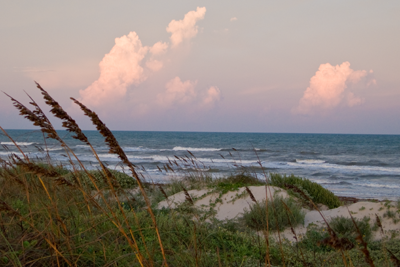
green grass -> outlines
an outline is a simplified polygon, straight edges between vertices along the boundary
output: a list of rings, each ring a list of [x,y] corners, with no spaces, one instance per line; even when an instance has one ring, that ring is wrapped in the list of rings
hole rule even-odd
[[[335,217],[330,221],[330,225],[333,230],[341,237],[345,237],[354,243],[356,243],[356,238],[358,234],[351,218],[344,217],[340,215],[339,217]],[[363,238],[365,242],[370,242],[372,237],[372,230],[369,223],[370,219],[369,217],[365,217],[362,219],[354,219],[361,233]]]
[[[243,173],[239,173],[241,174],[231,175],[226,177],[218,178],[214,179],[213,181],[208,183],[208,187],[214,189],[222,194],[225,194],[230,191],[236,191],[243,187],[248,186],[255,186],[264,185],[267,183],[266,182],[258,179],[253,176]]]
[[[287,176],[283,176],[279,174],[270,174],[270,185],[271,185],[287,189],[286,184],[291,185],[295,185],[307,195],[311,198],[314,203],[320,203],[325,205],[329,207],[330,209],[339,207],[341,204],[339,199],[331,192],[320,185],[307,179],[299,177],[293,175]],[[304,198],[297,193],[296,193],[289,189],[288,191],[292,194],[299,198]]]
[[[61,266],[68,266],[66,260],[79,266],[140,266],[132,246],[122,232],[128,233],[132,231],[140,252],[144,255],[144,266],[149,266],[151,261],[157,266],[162,265],[163,259],[151,219],[143,199],[139,193],[134,194],[131,199],[121,200],[122,210],[114,200],[94,200],[87,202],[81,190],[94,191],[89,187],[85,189],[57,183],[57,178],[41,176],[51,198],[51,201],[35,173],[25,171],[20,167],[4,166],[0,170],[0,199],[9,205],[18,215],[7,210],[1,205],[0,266],[25,266],[33,263],[37,266],[56,266],[58,261]],[[196,219],[197,209],[175,210],[164,209],[154,210],[169,266],[219,266],[260,266],[265,262],[267,244],[264,238],[257,232],[266,228],[265,201],[252,205],[240,220],[223,221],[202,219]],[[302,266],[304,262],[300,252],[302,252],[307,263],[325,266],[343,266],[341,255],[338,251],[326,246],[317,246],[318,242],[327,237],[326,230],[310,227],[305,237],[297,244],[282,240],[282,245],[274,239],[269,239],[269,254],[271,263],[275,266],[281,266],[284,259],[287,266]],[[288,215],[293,226],[301,224],[304,219],[304,214],[297,203],[292,199],[283,200],[277,196],[273,203],[269,201],[269,227],[272,236],[277,229],[276,221],[281,231],[289,226]],[[390,263],[385,260],[381,244],[371,241],[365,224],[362,220],[358,225],[368,241],[371,254],[377,266]],[[215,187],[222,191],[226,186],[219,186],[221,182],[235,181],[228,191],[235,190],[237,184],[246,185],[264,184],[250,177],[230,176],[215,181]],[[354,228],[349,220],[338,219],[332,221],[331,226],[341,236],[352,236],[354,242]],[[150,198],[156,203],[163,197],[158,187],[148,184],[145,188]],[[364,266],[364,257],[357,248],[348,252],[355,266]],[[174,194],[182,184],[176,182],[162,185],[168,195]],[[400,246],[397,240],[387,240],[385,246],[399,256]],[[60,177],[68,177],[72,172],[55,166],[46,166],[46,168],[58,168]],[[49,244],[48,241],[56,243],[59,256]],[[281,201],[285,202],[290,212],[287,211]],[[109,192],[108,188],[104,186],[103,192]],[[18,181],[27,181],[26,186]],[[114,177],[128,177],[118,174]],[[61,223],[65,225],[66,232]],[[192,187],[186,182],[187,187]]]
[[[248,226],[256,230],[267,229],[267,221],[268,223],[268,228],[273,231],[281,230],[281,231],[288,227],[292,226],[295,227],[300,224],[304,224],[305,213],[302,211],[300,206],[291,198],[284,199],[278,196],[275,196],[272,201],[269,201],[267,206],[268,208],[268,215],[267,217],[266,201],[265,201],[251,205],[249,209],[245,209],[243,216],[244,223]]]

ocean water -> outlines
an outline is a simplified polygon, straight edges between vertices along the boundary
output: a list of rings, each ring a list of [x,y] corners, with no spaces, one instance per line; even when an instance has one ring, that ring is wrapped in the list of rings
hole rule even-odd
[[[400,198],[400,135],[356,135],[334,134],[293,134],[271,133],[223,133],[114,131],[115,136],[131,162],[145,170],[141,172],[145,175],[146,179],[161,182],[168,181],[170,175],[158,170],[157,166],[161,167],[175,156],[189,156],[188,150],[194,154],[198,160],[201,170],[215,177],[237,172],[244,167],[248,170],[262,176],[263,171],[260,162],[266,173],[292,174],[307,178],[318,183],[340,196],[352,196],[362,198],[395,199]],[[64,151],[56,141],[49,139],[44,139],[41,131],[17,130],[8,130],[8,132],[31,158],[45,159],[47,152],[53,161],[68,167],[69,163]],[[84,131],[103,162],[110,168],[123,171],[123,167],[117,156],[109,153],[103,138],[96,131]],[[88,146],[73,138],[65,131],[58,132],[87,168],[95,170],[99,166]],[[12,153],[21,154],[5,135],[0,135],[0,157],[5,159]],[[182,171],[191,171],[191,167],[187,166]]]

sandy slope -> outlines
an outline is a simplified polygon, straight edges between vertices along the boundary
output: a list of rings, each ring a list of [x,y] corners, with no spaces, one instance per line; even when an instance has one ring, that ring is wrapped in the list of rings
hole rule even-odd
[[[237,191],[229,192],[221,197],[222,203],[217,202],[215,206],[215,210],[217,213],[214,217],[220,220],[233,219],[241,215],[245,207],[249,209],[249,205],[254,203],[248,194],[241,198],[237,197],[246,191],[245,188],[241,188]],[[206,195],[211,190],[207,189],[201,190],[192,190],[188,191],[189,194],[193,199],[200,198],[194,202],[198,208],[208,209],[210,204],[215,202],[215,201],[219,196],[217,193]],[[171,206],[170,207],[174,209],[175,205],[185,201],[185,196],[184,192],[181,192],[169,197],[168,203],[166,200],[159,203],[159,208]],[[250,186],[249,188],[252,192],[256,200],[259,201],[265,200],[266,196],[266,188],[263,186]],[[272,195],[276,194],[284,197],[288,197],[286,191],[276,187],[270,186],[268,189],[268,194],[270,200]]]
[[[219,195],[215,193],[210,193],[209,189],[187,191],[195,203],[196,207],[206,210],[210,210],[210,203],[216,212],[215,218],[221,220],[232,219],[240,217],[244,210],[254,203],[248,194],[243,194],[246,188],[240,188],[238,191],[225,193],[216,203]],[[388,209],[383,202],[363,202],[359,202],[346,206],[342,206],[338,208],[322,211],[321,212],[328,222],[333,218],[339,216],[350,217],[350,211],[354,218],[361,219],[366,216],[371,218],[370,223],[373,224],[376,220],[375,214],[381,217],[381,221],[386,235],[390,237],[395,232],[400,233],[400,222],[395,224],[392,219],[383,216]],[[266,199],[266,189],[270,200],[274,194],[284,197],[290,197],[285,190],[272,186],[268,187],[262,186],[250,186],[249,188],[258,202]],[[304,225],[296,227],[295,231],[298,236],[304,235],[307,231],[307,227],[311,224],[315,224],[319,226],[324,226],[323,220],[319,212],[315,210],[309,210],[303,209],[306,213]],[[184,192],[180,192],[159,203],[159,208],[166,207],[174,208],[176,205],[185,201],[185,196]],[[281,234],[290,241],[294,240],[293,235],[290,229],[287,229]],[[374,239],[382,239],[382,234],[378,231],[374,233]],[[396,212],[398,208],[392,207],[390,210]],[[395,206],[393,202],[390,205]]]

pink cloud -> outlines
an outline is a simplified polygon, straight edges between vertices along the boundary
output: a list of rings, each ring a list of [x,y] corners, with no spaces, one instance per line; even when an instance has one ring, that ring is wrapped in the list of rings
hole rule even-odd
[[[150,53],[154,55],[159,55],[163,54],[167,51],[168,45],[167,43],[162,42],[158,42],[154,44],[150,49]]]
[[[348,85],[359,83],[363,78],[367,77],[368,72],[364,70],[353,71],[350,67],[350,62],[344,62],[340,65],[333,66],[329,63],[321,64],[317,72],[310,80],[310,84],[304,93],[303,97],[300,100],[298,107],[294,109],[294,113],[303,114],[311,114],[318,110],[329,110],[341,105],[346,105],[350,107],[361,104],[363,99],[354,95],[354,93],[348,91]]]
[[[103,58],[99,64],[100,72],[98,79],[85,89],[80,91],[80,100],[86,105],[93,107],[107,115],[112,116],[116,113],[130,114],[131,117],[143,116],[160,112],[164,112],[172,107],[190,107],[191,112],[197,112],[213,108],[217,102],[221,100],[221,93],[218,87],[212,86],[205,90],[196,90],[197,81],[189,80],[182,81],[178,76],[166,82],[164,91],[160,86],[162,74],[157,76],[156,72],[163,68],[164,63],[172,60],[168,53],[172,47],[177,45],[186,39],[194,37],[198,33],[197,21],[204,18],[206,8],[198,7],[196,11],[190,11],[185,15],[183,20],[178,21],[172,20],[167,29],[171,34],[171,45],[165,42],[157,42],[151,46],[144,46],[135,31],[115,39],[115,44],[110,51]],[[128,90],[135,90],[134,95]],[[147,80],[146,84],[141,84]]]
[[[178,104],[186,104],[192,102],[195,98],[197,94],[194,89],[198,81],[191,81],[189,80],[182,82],[179,77],[175,77],[166,84],[166,91],[162,93],[158,94],[157,98],[159,103],[165,106],[170,106]]]
[[[163,66],[163,61],[158,57],[168,52],[169,45],[164,42],[158,42],[151,46],[143,46],[136,32],[130,32],[129,34],[115,39],[115,44],[109,53],[107,53],[99,64],[100,70],[100,77],[88,87],[84,90],[80,90],[80,100],[84,103],[90,106],[101,106],[108,103],[115,102],[127,96],[128,87],[132,85],[138,85],[145,81],[151,73],[159,71]],[[167,27],[167,31],[171,33],[171,41],[173,46],[178,44],[184,40],[194,37],[198,31],[196,24],[198,20],[203,19],[206,11],[205,7],[198,7],[196,11],[190,11],[185,15],[183,20],[178,21],[172,20]],[[176,91],[176,98],[180,94]]]
[[[203,104],[206,105],[213,105],[221,100],[221,92],[219,88],[215,86],[211,86],[207,91],[206,95],[203,101]]]
[[[158,60],[152,59],[147,61],[146,62],[146,67],[155,72],[160,70],[163,66],[163,62]]]
[[[93,106],[98,106],[110,101],[117,100],[124,96],[125,96],[128,86],[132,84],[139,84],[147,78],[141,65],[141,62],[150,48],[143,46],[138,36],[135,32],[130,32],[129,34],[115,39],[115,44],[109,53],[105,55],[99,65],[100,69],[100,77],[87,88],[80,91],[81,99],[84,103]]]
[[[174,20],[171,21],[166,29],[171,35],[170,39],[173,47],[174,47],[181,43],[184,39],[188,39],[192,38],[196,36],[198,32],[198,27],[196,24],[196,22],[203,19],[205,15],[206,11],[206,7],[197,7],[196,11],[190,11],[185,15],[183,20],[178,21]]]
[[[221,100],[221,92],[219,88],[215,86],[211,86],[206,90],[196,90],[197,81],[193,81],[189,80],[183,81],[177,76],[166,83],[165,91],[157,95],[157,100],[158,104],[166,108],[182,106],[190,104],[191,108],[195,108],[197,110],[205,109],[209,109],[215,106],[215,104]]]

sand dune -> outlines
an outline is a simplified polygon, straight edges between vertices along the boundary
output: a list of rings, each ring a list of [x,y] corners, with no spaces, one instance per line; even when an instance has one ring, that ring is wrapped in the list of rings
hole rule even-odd
[[[244,187],[237,191],[229,192],[221,196],[217,193],[212,193],[211,189],[193,190],[187,191],[193,200],[196,207],[205,210],[209,210],[211,206],[216,211],[215,218],[219,220],[223,220],[239,218],[243,213],[244,209],[254,204],[250,197],[246,192]],[[383,236],[380,231],[374,232],[373,239],[378,240],[385,236],[390,236],[400,232],[400,222],[396,223],[390,218],[383,216],[388,210],[388,204],[392,206],[390,210],[397,213],[396,202],[388,202],[385,206],[385,202],[374,202],[362,201],[353,204],[332,209],[320,211],[328,222],[335,217],[341,216],[350,218],[350,212],[354,218],[361,219],[366,216],[370,218],[370,225],[374,224],[376,220],[376,215],[380,216],[384,232]],[[285,198],[289,196],[286,190],[272,186],[267,187],[263,186],[250,186],[249,188],[258,202],[265,200],[267,194],[270,200],[275,194]],[[321,227],[325,226],[323,219],[317,210],[302,209],[306,212],[304,224],[295,228],[297,236],[301,236],[305,234],[309,225],[314,224]],[[183,203],[186,199],[184,192],[180,192],[159,203],[158,207],[175,208],[178,204]],[[282,234],[284,238],[294,242],[293,234],[290,229],[286,229]]]

